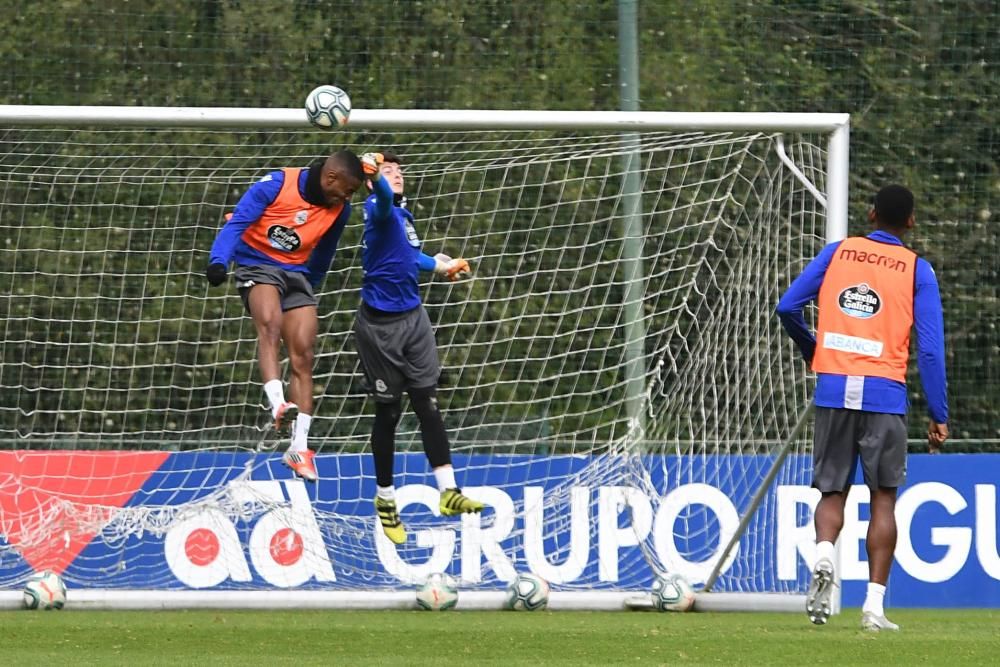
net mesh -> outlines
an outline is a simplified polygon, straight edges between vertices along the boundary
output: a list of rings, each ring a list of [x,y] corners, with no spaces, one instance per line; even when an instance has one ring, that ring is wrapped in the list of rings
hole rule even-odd
[[[481,488],[496,511],[462,520],[460,577],[468,584],[494,585],[522,567],[515,556],[544,541],[550,581],[566,587],[614,586],[629,571],[682,570],[701,581],[732,526],[700,502],[664,509],[663,499],[680,486],[738,481],[732,504],[744,508],[778,448],[789,435],[810,397],[804,368],[772,313],[780,293],[824,243],[824,210],[775,155],[775,134],[721,132],[573,133],[521,132],[337,133],[338,144],[359,152],[382,146],[403,155],[408,194],[425,251],[467,258],[475,277],[458,283],[428,281],[420,288],[435,331],[444,370],[439,399],[455,453],[469,456],[459,478],[470,488],[479,480],[509,479],[526,487],[524,496],[508,501]],[[312,447],[335,458],[338,502],[310,504],[267,452],[285,446],[273,437],[256,371],[256,333],[232,287],[208,289],[202,273],[222,217],[254,181],[275,168],[304,165],[329,151],[328,135],[303,132],[9,129],[0,132],[0,268],[2,337],[0,439],[37,476],[19,475],[20,488],[47,494],[22,520],[8,546],[54,550],[53,541],[94,534],[123,553],[145,536],[163,537],[190,522],[219,522],[221,534],[253,539],[242,520],[271,511],[288,523],[286,551],[303,548],[294,535],[315,534],[326,547],[306,556],[320,585],[324,557],[360,572],[372,587],[391,587],[441,566],[432,545],[456,540],[456,532],[428,513],[407,520],[420,539],[394,553],[375,537],[365,460],[372,416],[350,334],[360,286],[360,222],[349,225],[320,294]],[[195,451],[198,470],[164,469],[122,508],[83,498],[52,500],[51,479],[93,480],[141,473],[143,458],[104,459],[101,450]],[[805,577],[779,581],[756,567],[775,540],[773,520],[753,523],[720,583],[727,590],[801,590]],[[571,576],[580,558],[569,535],[579,533],[595,544],[609,531],[636,547],[589,579]],[[397,432],[400,480],[411,483],[414,503],[430,481],[415,418],[407,413]],[[143,562],[89,562],[82,555],[71,570],[78,586],[126,586]],[[825,188],[824,136],[784,136],[789,156],[821,191]],[[89,470],[49,470],[43,450],[95,450]],[[804,470],[787,466],[779,479],[801,484]],[[605,511],[594,521],[585,516],[592,493]],[[173,576],[150,569],[145,578],[169,586]],[[627,173],[637,177],[641,196],[629,195]],[[233,565],[227,585],[241,585]],[[794,451],[807,449],[805,433]]]

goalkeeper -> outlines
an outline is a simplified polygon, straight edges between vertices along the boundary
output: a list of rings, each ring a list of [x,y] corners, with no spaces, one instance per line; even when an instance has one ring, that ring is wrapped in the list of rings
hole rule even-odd
[[[375,402],[375,414],[371,443],[376,474],[377,492],[374,505],[384,533],[395,544],[406,542],[406,532],[398,513],[394,492],[393,473],[396,428],[401,415],[402,392],[408,392],[411,405],[419,420],[424,449],[440,492],[440,512],[446,516],[482,511],[483,504],[467,497],[458,489],[451,460],[449,443],[436,397],[440,366],[433,330],[419,294],[417,270],[432,271],[453,281],[470,272],[468,262],[438,254],[434,258],[424,254],[403,194],[404,180],[399,158],[391,153],[366,153],[361,161],[373,193],[364,203],[364,227],[362,249],[363,276],[360,305],[354,325],[355,340],[362,366]]]
[[[307,440],[313,413],[312,370],[318,323],[316,291],[329,269],[342,233],[351,213],[350,200],[364,178],[359,158],[346,150],[318,160],[305,169],[289,168],[269,173],[245,192],[212,244],[206,278],[215,287],[226,281],[230,261],[235,261],[234,279],[245,307],[254,322],[258,337],[258,358],[262,381],[278,433],[290,433],[290,442],[282,461],[298,476],[310,482],[318,478]],[[279,365],[279,348],[283,340],[288,353],[291,370],[290,401],[285,400]]]

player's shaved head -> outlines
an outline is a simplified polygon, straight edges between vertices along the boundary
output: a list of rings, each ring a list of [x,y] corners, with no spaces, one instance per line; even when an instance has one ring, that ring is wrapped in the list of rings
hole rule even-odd
[[[311,165],[306,184],[307,199],[312,203],[325,206],[333,206],[345,201],[349,201],[364,179],[363,169],[359,158],[350,150],[341,150],[325,158],[320,158]]]
[[[355,178],[360,182],[364,179],[364,175],[361,162],[357,155],[351,151],[347,150],[341,150],[329,156],[324,163],[324,170],[335,170]]]
[[[873,200],[873,206],[874,218],[880,225],[898,230],[906,228],[914,210],[914,197],[911,191],[902,185],[895,184],[884,187],[878,191]]]

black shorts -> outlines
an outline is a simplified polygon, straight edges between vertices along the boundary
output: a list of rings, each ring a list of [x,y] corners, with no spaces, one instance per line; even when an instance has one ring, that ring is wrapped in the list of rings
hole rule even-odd
[[[440,374],[440,364],[433,330],[428,316],[423,306],[401,313],[387,313],[375,310],[362,303],[357,314],[354,327],[354,338],[361,364],[369,386],[369,390],[378,402],[394,402],[400,400],[403,392],[409,389],[421,389],[437,386]]]
[[[815,423],[813,486],[822,492],[846,492],[853,482],[859,458],[866,485],[873,490],[880,488],[898,488],[904,484],[906,476],[907,428],[905,415],[868,412],[850,409],[817,407]]]
[[[273,285],[278,289],[282,312],[305,306],[316,306],[318,301],[305,273],[284,270],[275,266],[260,265],[258,266],[237,266],[233,275],[247,313],[250,314],[249,303],[249,295],[252,288],[259,284]]]

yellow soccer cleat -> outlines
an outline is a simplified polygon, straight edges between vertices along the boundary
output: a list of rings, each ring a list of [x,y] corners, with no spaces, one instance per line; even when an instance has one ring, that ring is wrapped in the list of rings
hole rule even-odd
[[[449,488],[441,493],[439,506],[442,516],[452,516],[464,513],[476,513],[480,512],[485,508],[483,503],[472,499],[462,494],[460,488]]]
[[[407,538],[405,529],[398,512],[395,500],[389,500],[376,496],[374,502],[376,513],[382,527],[384,533],[389,540],[396,544],[401,544],[405,543]]]

